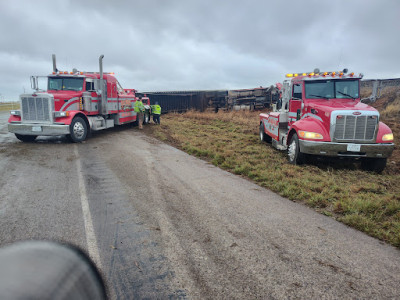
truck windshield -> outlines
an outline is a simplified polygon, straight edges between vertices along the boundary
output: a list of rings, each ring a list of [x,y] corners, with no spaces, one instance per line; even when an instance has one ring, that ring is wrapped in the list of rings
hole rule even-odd
[[[73,78],[53,77],[49,77],[48,82],[48,90],[65,90],[78,91],[82,91],[83,87],[83,78]]]
[[[318,98],[323,98],[327,99],[338,98],[338,99],[349,98],[355,99],[359,97],[359,87],[358,80],[320,80],[316,81],[305,82],[305,91],[307,99]]]

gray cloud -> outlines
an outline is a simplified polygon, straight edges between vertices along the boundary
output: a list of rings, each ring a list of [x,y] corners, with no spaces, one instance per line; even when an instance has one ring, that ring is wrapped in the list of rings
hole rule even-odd
[[[81,70],[97,71],[99,54],[105,54],[105,71],[114,71],[123,86],[144,91],[164,90],[249,88],[262,85],[267,86],[283,80],[285,73],[308,71],[318,67],[323,70],[339,69],[346,67],[372,78],[400,77],[397,67],[400,23],[398,19],[400,4],[397,0],[369,1],[319,1],[315,0],[297,1],[263,1],[259,0],[237,1],[210,1],[206,0],[178,1],[94,1],[58,1],[0,0],[0,34],[1,38],[0,59],[0,94],[10,100],[16,100],[24,87],[29,90],[29,75],[45,75],[52,71],[51,53],[57,54],[58,69],[69,70],[75,67]]]

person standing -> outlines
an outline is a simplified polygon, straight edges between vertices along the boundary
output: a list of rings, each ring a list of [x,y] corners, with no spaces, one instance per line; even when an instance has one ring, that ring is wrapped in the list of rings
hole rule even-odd
[[[155,102],[155,104],[151,106],[152,110],[153,118],[154,123],[156,124],[160,124],[161,107],[158,103],[159,102]]]
[[[134,111],[135,111],[137,115],[137,119],[139,127],[139,129],[143,129],[143,113],[145,109],[145,108],[141,100],[142,99],[137,99],[134,105]]]

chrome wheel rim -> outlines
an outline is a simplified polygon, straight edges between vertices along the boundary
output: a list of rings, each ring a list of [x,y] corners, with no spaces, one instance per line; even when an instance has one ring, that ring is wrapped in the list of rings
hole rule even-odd
[[[80,122],[76,122],[73,127],[73,132],[75,137],[79,139],[83,137],[84,136],[84,132],[85,132],[83,124]]]
[[[294,161],[295,157],[296,149],[296,144],[294,140],[292,140],[289,146],[288,151],[289,160],[292,161]]]

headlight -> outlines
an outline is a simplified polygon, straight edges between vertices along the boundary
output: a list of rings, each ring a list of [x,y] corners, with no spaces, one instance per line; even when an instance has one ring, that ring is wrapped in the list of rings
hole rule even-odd
[[[301,138],[310,139],[323,139],[323,136],[321,134],[313,132],[303,131],[299,131],[299,135]]]
[[[63,117],[67,117],[69,116],[69,112],[67,111],[58,111],[54,112],[55,119],[56,118]]]
[[[382,140],[385,141],[393,141],[394,139],[393,133],[389,133],[391,134],[387,134],[383,135]]]
[[[21,111],[19,110],[13,110],[9,112],[11,113],[9,114],[16,116],[21,116]]]

